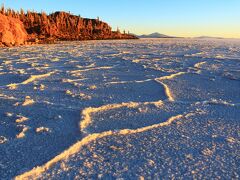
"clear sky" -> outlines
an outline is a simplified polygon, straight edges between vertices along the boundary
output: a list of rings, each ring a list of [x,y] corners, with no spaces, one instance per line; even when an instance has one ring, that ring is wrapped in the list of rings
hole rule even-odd
[[[79,14],[83,17],[95,18],[99,16],[101,20],[105,21],[111,25],[114,29],[118,27],[122,30],[128,30],[133,33],[140,34],[146,34],[154,32],[157,32],[170,35],[190,37],[197,36],[213,36],[233,38],[240,38],[240,0],[0,0],[1,5],[3,2],[7,8],[8,7],[18,10],[22,7],[24,9],[29,9],[37,11],[43,10],[49,13],[60,10],[69,11],[74,14],[79,15]]]

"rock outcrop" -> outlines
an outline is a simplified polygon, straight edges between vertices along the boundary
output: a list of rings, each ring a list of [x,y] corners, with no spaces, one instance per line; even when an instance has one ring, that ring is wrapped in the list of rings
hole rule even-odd
[[[120,33],[120,31],[112,31],[112,28],[106,23],[98,19],[89,19],[74,15],[64,12],[56,12],[48,15],[44,12],[40,13],[32,12],[28,11],[26,14],[22,9],[20,12],[16,12],[10,9],[5,10],[3,6],[0,12],[1,17],[0,20],[0,32],[2,32],[0,42],[4,42],[12,44],[22,44],[26,39],[26,33],[27,35],[27,43],[44,43],[53,42],[57,40],[93,40],[116,39],[137,39],[137,37],[133,35],[124,33]]]
[[[6,46],[19,45],[24,44],[27,39],[27,33],[22,22],[18,19],[12,17],[8,17],[4,15],[0,14],[0,43],[1,41],[0,47],[1,45],[1,44]]]

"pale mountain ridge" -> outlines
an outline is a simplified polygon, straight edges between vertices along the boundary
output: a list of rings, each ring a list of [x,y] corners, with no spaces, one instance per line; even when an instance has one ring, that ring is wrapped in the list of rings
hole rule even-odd
[[[149,34],[137,35],[138,38],[173,38],[173,36],[170,36],[156,32],[154,33]]]

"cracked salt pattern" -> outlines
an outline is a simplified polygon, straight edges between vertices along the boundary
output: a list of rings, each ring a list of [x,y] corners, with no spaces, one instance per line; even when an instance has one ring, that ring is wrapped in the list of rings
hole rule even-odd
[[[41,45],[0,49],[0,152],[0,179],[18,178],[61,179],[71,178],[134,179],[145,177],[158,179],[167,178],[239,178],[239,163],[240,71],[240,40],[157,39],[138,40],[67,42],[51,45]]]

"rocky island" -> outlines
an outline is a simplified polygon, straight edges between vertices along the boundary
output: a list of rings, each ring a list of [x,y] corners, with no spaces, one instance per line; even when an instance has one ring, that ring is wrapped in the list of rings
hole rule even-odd
[[[137,37],[128,33],[122,33],[118,30],[114,32],[111,27],[106,23],[98,19],[100,18],[94,19],[83,18],[80,16],[72,15],[71,13],[63,12],[55,12],[49,15],[44,12],[39,13],[31,11],[24,12],[24,10],[16,11],[9,9],[5,9],[3,5],[0,10],[0,46],[10,46],[27,44],[48,43],[52,43],[56,41],[67,41],[90,40],[95,40],[118,39],[137,39]]]

